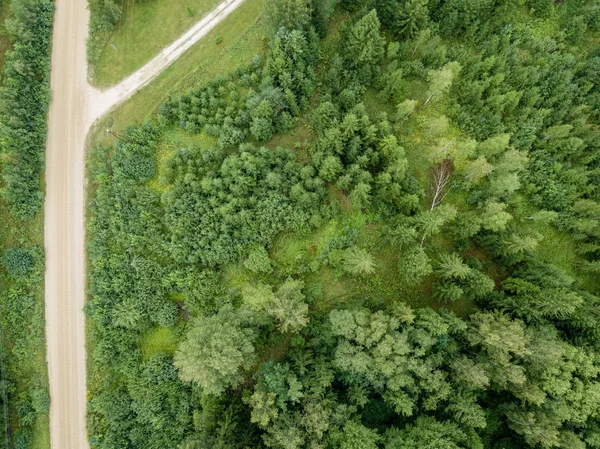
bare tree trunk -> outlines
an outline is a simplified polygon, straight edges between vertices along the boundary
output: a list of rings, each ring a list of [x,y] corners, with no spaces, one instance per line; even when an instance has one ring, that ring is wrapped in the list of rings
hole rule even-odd
[[[432,201],[430,209],[431,211],[441,203],[449,191],[448,187],[454,171],[453,163],[448,159],[445,160],[437,164],[432,168],[431,173],[430,192],[432,196]]]

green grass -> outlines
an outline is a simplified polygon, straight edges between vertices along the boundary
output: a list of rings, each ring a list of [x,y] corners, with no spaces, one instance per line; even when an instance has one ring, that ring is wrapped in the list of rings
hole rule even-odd
[[[42,414],[44,415],[39,415],[34,426],[33,438],[32,449],[47,449],[51,447],[50,438],[49,418],[48,414]]]
[[[256,54],[264,53],[267,44],[263,42],[263,29],[258,19],[262,0],[246,0],[241,6],[210,32],[207,36],[197,43],[151,83],[130,99],[100,121],[91,134],[89,142],[93,145],[99,143],[114,143],[114,136],[105,136],[103,132],[108,122],[112,122],[112,130],[121,131],[128,125],[141,122],[145,117],[153,115],[164,101],[166,95],[182,93],[191,87],[220,74],[227,73],[250,62]],[[218,34],[224,38],[220,45],[216,45],[215,41]]]
[[[7,30],[4,25],[5,21],[10,16],[10,10],[9,5],[11,4],[7,1],[0,5],[0,67],[3,74],[4,67],[5,55],[7,51],[13,47],[9,39]],[[2,85],[2,78],[4,77],[0,77],[0,85]]]
[[[537,257],[542,260],[562,268],[566,273],[580,281],[583,288],[592,292],[598,292],[598,280],[593,274],[584,272],[578,269],[578,265],[581,259],[576,250],[576,243],[571,235],[559,231],[553,227],[548,225],[543,228],[542,233],[543,237],[540,241],[536,250]],[[540,226],[538,226],[538,233],[540,230]]]
[[[91,69],[92,80],[95,85],[102,86],[113,85],[142,66],[151,59],[163,48],[173,41],[218,4],[220,0],[171,0],[165,1],[153,0],[140,3],[139,0],[125,0],[123,4],[123,14],[120,21],[107,42],[98,62]],[[189,13],[188,8],[193,12],[193,16]]]
[[[176,351],[178,344],[178,338],[173,328],[167,327],[161,327],[159,326],[147,332],[143,337],[141,344],[142,360],[147,360],[156,354],[163,353],[172,356]]]

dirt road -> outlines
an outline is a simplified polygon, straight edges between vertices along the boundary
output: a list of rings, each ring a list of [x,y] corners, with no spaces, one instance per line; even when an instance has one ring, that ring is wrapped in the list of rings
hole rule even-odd
[[[50,383],[51,406],[50,411],[51,443],[53,449],[88,449],[85,425],[87,395],[86,384],[85,318],[82,310],[85,301],[84,149],[86,136],[93,122],[147,84],[241,4],[245,0],[225,0],[181,37],[167,47],[154,59],[116,86],[103,92],[88,85],[85,42],[87,38],[89,17],[86,0],[57,0],[52,51],[51,84],[53,99],[50,106],[46,162],[45,242],[46,258],[46,276],[45,281],[47,354]]]

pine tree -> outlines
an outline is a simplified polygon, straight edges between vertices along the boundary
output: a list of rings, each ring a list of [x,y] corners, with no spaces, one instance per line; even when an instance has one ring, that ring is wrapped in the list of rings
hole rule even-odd
[[[350,28],[345,44],[348,65],[354,69],[369,68],[372,70],[376,68],[382,60],[385,50],[385,40],[380,33],[380,23],[375,10],[371,12],[358,21],[355,25]]]
[[[455,279],[464,280],[468,276],[472,269],[464,263],[459,255],[455,253],[446,253],[440,255],[437,267],[437,271],[438,275],[445,279]]]
[[[265,0],[263,5],[264,17],[264,22],[267,29],[271,34],[275,34],[283,27],[289,30],[299,30],[303,31],[309,28],[311,20],[311,0]]]
[[[427,5],[429,0],[407,0],[399,11],[397,24],[398,34],[404,37],[413,38],[422,29],[426,26],[429,16],[429,12]]]
[[[503,242],[505,249],[505,253],[509,255],[517,255],[525,253],[529,253],[533,251],[537,248],[539,241],[539,237],[531,235],[522,235],[513,233]]]
[[[357,274],[361,275],[366,274],[371,274],[376,270],[376,265],[372,256],[366,250],[356,247],[351,247],[344,252],[343,263],[344,270],[351,274]]]

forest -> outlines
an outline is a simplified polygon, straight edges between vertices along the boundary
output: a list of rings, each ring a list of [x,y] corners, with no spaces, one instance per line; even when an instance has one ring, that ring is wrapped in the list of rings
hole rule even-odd
[[[591,0],[264,0],[261,18],[265,44],[251,61],[167,98],[144,122],[130,125],[112,144],[93,147],[88,165],[90,211],[88,217],[89,298],[87,303],[89,376],[88,433],[93,449],[234,449],[257,448],[294,449],[600,449],[600,2]],[[12,272],[21,274],[25,255],[11,252]]]
[[[0,32],[3,65],[0,80],[0,221],[0,449],[22,449],[49,446],[48,412],[49,399],[45,352],[43,291],[44,287],[43,216],[43,178],[48,106],[50,99],[50,48],[54,3],[50,0],[2,0],[0,4],[1,17]]]

